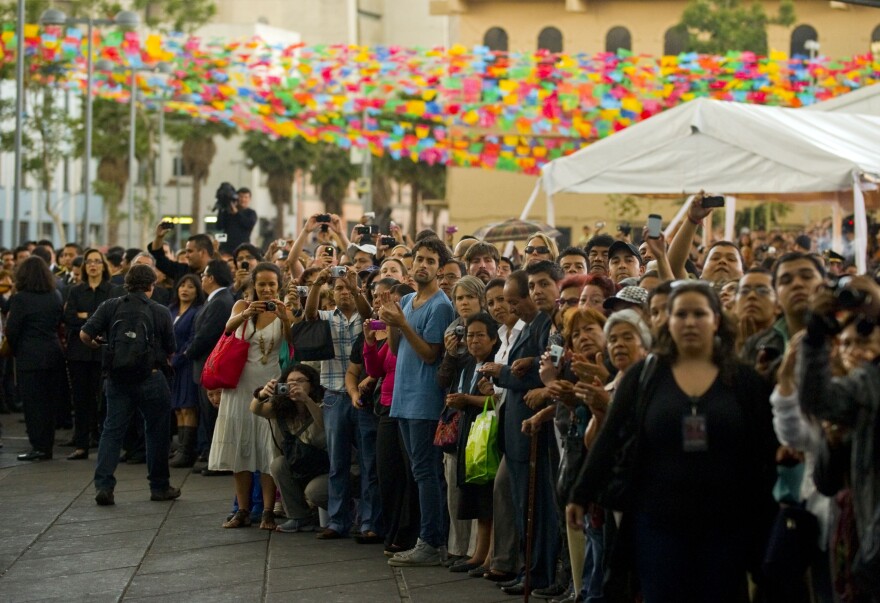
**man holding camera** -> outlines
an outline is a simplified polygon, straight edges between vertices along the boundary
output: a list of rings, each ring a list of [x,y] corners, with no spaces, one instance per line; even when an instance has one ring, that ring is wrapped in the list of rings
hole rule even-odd
[[[215,207],[218,213],[217,228],[226,234],[226,240],[220,243],[220,252],[232,253],[240,244],[250,242],[251,233],[257,221],[257,213],[249,207],[251,200],[251,193],[250,189],[243,187],[236,191],[229,183],[223,183],[217,193],[217,203]]]
[[[799,395],[802,408],[805,413],[849,430],[852,443],[850,478],[854,514],[859,546],[852,564],[852,575],[861,590],[876,601],[880,594],[880,464],[877,453],[880,431],[880,369],[875,358],[843,377],[832,378],[830,348],[833,336],[841,328],[836,316],[843,309],[858,320],[860,332],[875,330],[880,319],[880,287],[868,277],[858,275],[834,294],[829,290],[820,291],[811,302],[811,315],[799,354]]]
[[[365,502],[376,498],[368,488],[375,487],[375,451],[364,450],[364,441],[375,440],[376,421],[371,409],[359,408],[346,389],[345,379],[354,345],[362,331],[362,321],[371,315],[371,307],[359,291],[356,273],[342,266],[321,270],[309,292],[305,307],[305,319],[309,321],[324,320],[330,323],[335,358],[321,362],[321,383],[326,389],[323,404],[323,416],[330,462],[328,512],[330,519],[327,527],[316,536],[320,540],[338,539],[346,536],[352,526],[350,474],[352,446],[358,447],[362,487],[360,512],[362,521],[361,529],[378,531],[379,526],[373,525],[381,509],[372,507]],[[321,287],[330,281],[336,308],[332,311],[318,311]]]

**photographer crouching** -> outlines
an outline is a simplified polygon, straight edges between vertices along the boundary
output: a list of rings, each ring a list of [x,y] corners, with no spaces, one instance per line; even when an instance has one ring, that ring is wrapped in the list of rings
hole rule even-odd
[[[220,252],[232,253],[241,244],[250,242],[251,233],[257,221],[257,213],[249,207],[251,200],[251,191],[247,188],[243,187],[237,190],[229,182],[223,182],[215,194],[216,202],[212,210],[217,212],[217,229],[226,234],[226,240],[220,243]]]
[[[877,357],[852,370],[847,376],[831,378],[830,340],[840,332],[844,319],[854,320],[859,335],[870,336],[880,323],[880,286],[868,277],[858,276],[848,280],[842,279],[836,290],[821,289],[811,302],[811,313],[799,358],[801,406],[805,412],[850,430],[852,441],[851,476],[852,499],[859,545],[852,567],[853,577],[862,590],[873,596],[873,601],[880,601],[880,453],[880,368]]]
[[[255,415],[269,419],[276,447],[283,453],[271,463],[271,473],[281,493],[282,500],[288,520],[275,529],[280,532],[313,531],[317,526],[317,508],[327,508],[329,459],[326,449],[326,439],[321,408],[324,390],[320,383],[320,374],[308,365],[298,365],[282,372],[280,379],[271,379],[263,388],[256,391],[249,408]]]

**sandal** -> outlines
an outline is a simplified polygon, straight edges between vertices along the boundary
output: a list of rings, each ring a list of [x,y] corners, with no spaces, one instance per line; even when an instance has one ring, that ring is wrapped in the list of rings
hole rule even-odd
[[[249,510],[244,510],[240,509],[232,515],[233,516],[222,524],[222,528],[228,528],[251,527],[251,522]]]
[[[275,516],[273,510],[265,510],[261,516],[261,522],[259,527],[260,529],[274,531],[277,526],[275,520]]]

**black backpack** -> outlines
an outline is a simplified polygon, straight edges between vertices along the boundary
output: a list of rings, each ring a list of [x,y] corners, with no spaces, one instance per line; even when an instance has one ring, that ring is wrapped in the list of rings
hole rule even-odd
[[[119,381],[140,382],[148,378],[155,366],[155,334],[153,314],[148,301],[127,294],[117,306],[108,333],[107,365],[109,376]]]

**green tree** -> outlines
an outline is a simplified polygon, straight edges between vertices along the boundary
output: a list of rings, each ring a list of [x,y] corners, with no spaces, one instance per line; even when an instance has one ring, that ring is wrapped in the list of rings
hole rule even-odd
[[[441,164],[430,164],[422,162],[415,162],[408,158],[395,159],[387,158],[389,175],[401,185],[409,185],[411,194],[410,217],[409,225],[411,236],[415,237],[418,220],[418,214],[424,199],[444,199],[446,194],[446,166]]]
[[[342,206],[349,186],[360,174],[359,168],[351,163],[348,150],[326,143],[320,142],[315,145],[313,162],[310,172],[312,183],[318,188],[319,197],[324,204],[326,213],[342,214]]]
[[[735,218],[735,228],[738,233],[743,227],[747,227],[753,230],[768,230],[778,225],[793,209],[790,204],[781,203],[765,202],[754,206],[745,208],[737,211]]]
[[[284,218],[285,210],[290,208],[292,200],[292,189],[297,171],[308,171],[312,166],[316,150],[315,145],[308,144],[301,138],[275,138],[253,131],[246,134],[240,148],[250,162],[267,175],[267,187],[276,210],[274,236],[278,238],[283,237],[285,232]]]
[[[623,222],[630,222],[640,216],[643,212],[643,207],[634,197],[615,194],[607,196],[605,204],[610,216],[619,224]]]
[[[793,0],[780,0],[779,10],[774,16],[768,16],[761,2],[755,1],[747,5],[740,0],[690,0],[684,11],[679,26],[688,32],[688,42],[687,51],[714,54],[723,54],[729,51],[751,51],[761,55],[767,55],[767,26],[772,24],[791,26],[796,20]]]

